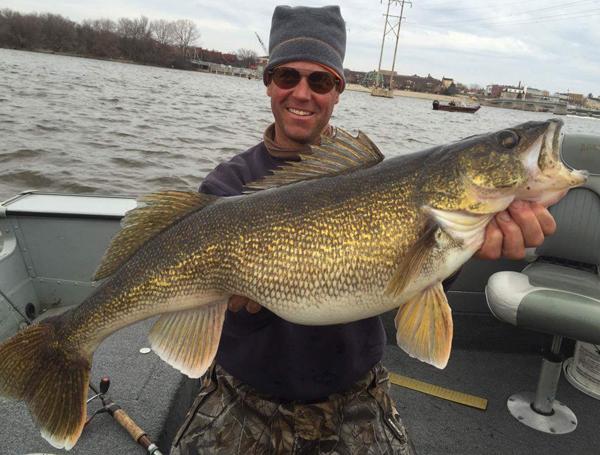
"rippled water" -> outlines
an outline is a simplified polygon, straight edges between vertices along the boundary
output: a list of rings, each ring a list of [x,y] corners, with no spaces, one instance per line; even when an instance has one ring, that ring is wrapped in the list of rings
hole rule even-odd
[[[163,188],[196,188],[201,180],[215,165],[258,142],[264,129],[273,120],[262,81],[86,59],[0,49],[0,201],[26,189],[82,193],[109,193],[133,195]],[[391,100],[371,97],[368,93],[345,91],[333,117],[333,124],[354,131],[359,129],[369,134],[387,156],[415,151],[477,133],[498,129],[531,119],[545,119],[549,115],[483,107],[474,115],[432,111],[430,101],[398,97]],[[600,134],[600,120],[564,116],[566,133]]]

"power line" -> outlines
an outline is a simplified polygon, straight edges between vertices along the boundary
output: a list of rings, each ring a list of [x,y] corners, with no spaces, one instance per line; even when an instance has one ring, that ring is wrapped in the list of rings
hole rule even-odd
[[[490,23],[490,19],[488,16],[484,18],[472,18],[466,19],[452,20],[433,22],[432,25],[458,24],[483,22],[484,23]],[[527,10],[508,15],[496,19],[502,19],[505,17],[515,17],[515,19],[520,21],[526,19],[524,18],[517,19],[516,17],[525,14],[532,13],[536,13],[543,10],[552,9],[557,10],[553,7],[548,7],[546,8],[539,8]],[[561,16],[565,16],[565,14],[584,14],[589,12],[598,11],[595,9],[590,10],[574,11],[565,13],[561,12],[551,17]],[[571,5],[577,3],[581,3],[582,1],[578,1],[564,4],[565,5]],[[582,0],[586,3],[592,2],[597,3],[593,0]],[[547,17],[545,16],[537,16],[540,17]],[[492,23],[499,23],[497,22],[491,22]]]
[[[499,5],[488,5],[471,6],[445,7],[445,5],[455,5],[457,1],[448,1],[446,2],[442,2],[436,3],[431,6],[420,7],[421,11],[422,10],[430,11],[437,10],[444,8],[445,13],[447,11],[459,11],[468,10],[470,11],[474,10],[489,9],[493,7],[497,8]],[[502,2],[501,6],[504,6],[516,4],[523,4],[523,0],[515,0],[508,2]]]
[[[470,7],[465,6],[461,7],[450,7],[444,8],[444,12],[453,11],[466,11],[485,10],[489,10],[493,7],[496,12],[501,7],[505,7],[509,5],[519,4],[523,4],[523,0],[516,0],[509,2],[502,2],[501,4],[489,5],[470,6]],[[595,2],[595,0],[578,0],[568,3],[564,3],[561,1],[554,3],[549,6],[547,1],[543,3],[544,7],[537,8],[531,11],[540,10],[553,9],[567,5],[579,3],[584,3]],[[440,6],[430,7],[422,7],[419,9],[429,11],[440,10],[443,5],[457,3],[455,2],[440,3]]]
[[[432,22],[427,24],[427,25],[416,22],[407,24],[416,25],[423,28],[449,28],[446,26],[458,24],[477,25],[477,24],[498,26],[511,25],[517,25],[541,23],[585,17],[595,16],[600,14],[600,9],[593,9],[591,10],[579,11],[568,13],[560,13],[552,15],[540,16],[535,17],[526,20],[525,18],[506,21],[491,21],[487,19],[467,20],[440,22]]]

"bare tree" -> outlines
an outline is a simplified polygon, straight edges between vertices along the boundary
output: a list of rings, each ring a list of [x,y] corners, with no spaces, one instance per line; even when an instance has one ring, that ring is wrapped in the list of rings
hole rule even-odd
[[[236,51],[237,58],[241,63],[243,67],[248,67],[257,63],[258,59],[258,54],[254,51],[249,49],[241,48]]]
[[[121,57],[121,52],[119,48],[119,37],[116,32],[117,30],[117,24],[113,21],[109,19],[85,19],[80,29],[81,49],[85,52],[97,57],[110,58],[117,58]]]
[[[19,49],[35,49],[40,47],[41,39],[41,23],[37,14],[28,14],[24,15],[7,9],[2,9],[2,40],[5,45]]]
[[[187,49],[196,41],[200,38],[200,33],[196,25],[193,21],[186,19],[181,19],[174,22],[174,35],[176,44],[180,47],[183,57],[185,58],[187,54]]]
[[[75,49],[77,44],[76,23],[59,15],[47,13],[38,17],[41,25],[42,43],[43,47],[57,52],[64,51],[69,51]]]
[[[164,46],[176,44],[175,43],[174,23],[163,19],[158,20],[150,22],[150,29],[153,35],[155,40],[160,44]]]
[[[84,20],[82,24],[84,26],[88,26],[93,30],[97,32],[108,32],[113,33],[117,31],[117,26],[115,22],[107,18],[102,19],[94,19],[96,20],[88,19]]]
[[[142,16],[138,19],[133,19],[123,18],[119,19],[117,31],[122,37],[141,40],[142,39],[151,38],[151,30],[150,32],[148,17]]]
[[[119,19],[117,27],[117,32],[120,37],[120,48],[123,54],[129,59],[136,61],[147,61],[152,53],[152,38],[148,18],[142,16],[138,19],[133,19],[123,18]]]

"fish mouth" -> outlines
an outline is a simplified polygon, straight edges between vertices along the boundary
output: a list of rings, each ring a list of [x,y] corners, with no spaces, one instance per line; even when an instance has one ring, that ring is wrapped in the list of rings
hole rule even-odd
[[[560,153],[563,138],[562,129],[565,123],[559,119],[549,119],[545,130],[532,144],[525,153],[523,157],[523,162],[528,174],[528,179],[517,194],[517,199],[540,202],[545,205],[551,205],[559,200],[570,189],[582,185],[587,181],[588,175],[587,171],[569,169],[561,160]]]
[[[561,132],[564,122],[559,119],[551,119],[546,122],[546,128],[525,152],[523,161],[526,168],[531,176],[543,171],[549,167],[556,165],[560,160],[559,152],[561,140]]]
[[[561,164],[560,153],[560,146],[563,138],[562,129],[564,125],[563,121],[559,119],[552,119],[548,121],[550,123],[543,139],[539,158],[538,159],[538,166],[543,171],[545,164],[553,164],[551,165]]]

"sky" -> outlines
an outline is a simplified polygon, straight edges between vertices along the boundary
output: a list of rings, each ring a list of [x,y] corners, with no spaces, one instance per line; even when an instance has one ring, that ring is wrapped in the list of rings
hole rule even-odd
[[[451,78],[468,86],[477,85],[484,87],[491,84],[516,85],[520,83],[529,87],[556,92],[600,95],[600,0],[495,0],[413,0],[404,5],[395,69],[400,74]],[[90,19],[146,16],[150,19],[190,19],[196,23],[201,35],[196,44],[203,47],[228,52],[242,48],[254,50],[260,55],[264,53],[254,33],[259,34],[267,47],[272,11],[277,4],[316,6],[335,4],[334,0],[273,1],[269,0],[234,0],[224,1],[192,0],[62,0],[0,0],[0,9],[6,8],[24,13],[45,12],[59,14],[77,22]],[[347,43],[345,68],[360,71],[375,70],[378,66],[388,0],[339,0],[339,4],[347,26]],[[386,37],[381,69],[391,69],[396,36],[390,33]],[[390,15],[400,16],[400,2],[391,2]],[[391,17],[392,26],[398,20]]]

